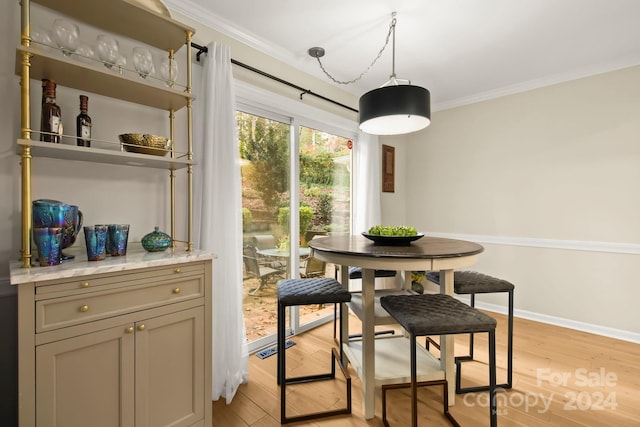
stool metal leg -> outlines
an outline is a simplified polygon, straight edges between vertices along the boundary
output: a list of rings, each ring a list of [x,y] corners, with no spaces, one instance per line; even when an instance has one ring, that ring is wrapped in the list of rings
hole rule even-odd
[[[278,308],[277,331],[277,380],[280,387],[280,400],[281,424],[285,424],[293,422],[302,421],[337,415],[351,414],[352,408],[351,378],[346,365],[343,361],[343,356],[342,343],[340,340],[340,348],[339,352],[334,346],[331,350],[331,370],[329,373],[289,378],[286,377],[285,332],[285,320],[286,306],[279,303]],[[347,406],[345,408],[290,417],[286,416],[286,384],[298,384],[322,380],[335,379],[335,363],[337,362],[345,378],[346,384],[346,392]],[[340,304],[340,322],[341,328],[344,321],[342,310],[342,304]]]
[[[497,406],[496,383],[496,369],[495,330],[491,330],[489,333],[489,377],[490,421],[490,427],[497,427]]]
[[[507,383],[498,384],[495,386],[505,389],[511,389],[513,382],[513,329],[514,293],[513,290],[507,291],[508,295],[508,312],[507,343]],[[488,385],[483,386],[469,387],[463,388],[461,384],[462,370],[462,362],[473,360],[473,334],[470,334],[470,351],[469,356],[460,356],[455,358],[456,366],[456,393],[459,394],[490,390]],[[470,306],[474,308],[474,296],[472,293]]]
[[[417,391],[418,387],[437,385],[442,385],[443,401],[443,413],[454,427],[461,427],[457,420],[453,417],[449,411],[448,388],[448,384],[447,379],[417,382],[417,344],[416,335],[410,333],[410,368],[411,382],[399,384],[386,384],[381,386],[382,396],[382,421],[385,427],[390,427],[387,418],[387,391],[391,389],[411,388],[411,427],[417,427],[418,418],[417,405]]]
[[[410,334],[410,349],[411,353],[410,358],[411,380],[411,395],[412,399],[411,404],[411,423],[412,427],[417,427],[417,358],[416,337],[414,334]]]
[[[507,374],[507,383],[503,385],[500,385],[500,387],[511,389],[513,382],[513,334],[514,300],[514,294],[513,290],[508,292],[508,345]]]

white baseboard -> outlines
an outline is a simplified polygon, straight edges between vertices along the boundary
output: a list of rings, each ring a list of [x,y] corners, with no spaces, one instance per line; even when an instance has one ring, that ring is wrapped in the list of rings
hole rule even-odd
[[[634,343],[640,344],[640,333],[586,323],[564,318],[522,310],[514,309],[514,317],[516,317],[539,322],[595,334]],[[505,306],[476,301],[476,308],[488,311],[507,315],[507,307]]]

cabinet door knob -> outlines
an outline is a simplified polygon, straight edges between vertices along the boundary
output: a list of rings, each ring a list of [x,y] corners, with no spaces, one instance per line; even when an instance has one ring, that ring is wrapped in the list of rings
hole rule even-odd
[[[177,268],[173,271],[176,273],[180,273],[183,271],[179,268]]]
[[[88,288],[89,286],[89,282],[83,282],[81,285],[82,288]]]
[[[181,288],[174,288],[173,291],[174,294],[179,294],[181,290],[179,289]]]
[[[130,326],[125,329],[125,332],[128,334],[130,334],[134,332],[134,327]]]
[[[137,331],[143,331],[147,328],[146,327],[144,324],[140,324],[142,325],[139,325],[137,329],[139,330]]]
[[[85,312],[89,311],[89,306],[87,305],[82,305],[79,309],[80,312]]]

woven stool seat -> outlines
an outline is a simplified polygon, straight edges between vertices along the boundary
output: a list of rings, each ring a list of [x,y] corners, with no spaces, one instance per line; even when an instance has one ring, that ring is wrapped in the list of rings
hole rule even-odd
[[[459,294],[490,293],[506,292],[514,290],[514,285],[508,281],[472,271],[454,271],[454,293]],[[439,284],[439,272],[428,272],[425,277],[434,283]]]
[[[278,281],[278,302],[286,306],[297,305],[325,304],[334,303],[345,303],[351,301],[351,294],[348,290],[343,288],[339,282],[332,278],[321,278],[299,279],[289,279]]]
[[[495,328],[497,323],[495,319],[463,303],[448,295],[440,294],[424,294],[422,295],[392,295],[381,298],[381,305],[404,329],[417,336],[454,334],[478,332],[486,332]]]

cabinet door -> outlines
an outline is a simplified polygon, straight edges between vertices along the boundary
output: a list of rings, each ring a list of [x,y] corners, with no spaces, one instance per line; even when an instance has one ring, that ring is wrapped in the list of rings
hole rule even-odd
[[[130,324],[109,329],[42,345],[36,348],[36,400],[37,404],[36,417],[38,427],[134,427],[134,334]]]
[[[204,418],[205,379],[204,375],[205,367],[204,306],[153,318],[136,323],[135,361],[136,383],[136,427],[189,426]]]

